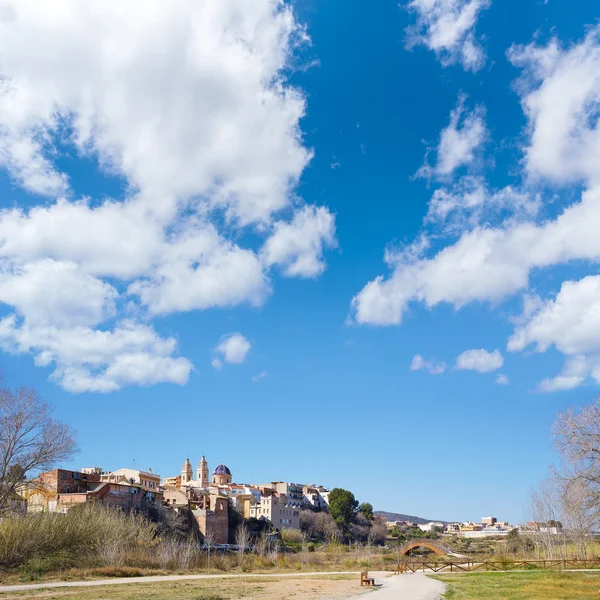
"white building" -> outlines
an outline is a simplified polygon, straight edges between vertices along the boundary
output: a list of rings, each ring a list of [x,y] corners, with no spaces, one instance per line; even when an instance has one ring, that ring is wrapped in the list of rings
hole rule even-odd
[[[439,531],[443,531],[445,527],[443,523],[439,522],[430,522],[426,524],[419,524],[418,527],[421,531],[426,532],[430,532],[435,528],[439,530]]]
[[[321,486],[305,485],[303,488],[303,504],[317,508],[324,509],[328,507],[328,502],[329,490]]]

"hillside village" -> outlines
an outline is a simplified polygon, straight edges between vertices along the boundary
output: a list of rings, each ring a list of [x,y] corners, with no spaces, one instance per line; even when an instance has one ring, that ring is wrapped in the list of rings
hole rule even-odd
[[[42,473],[27,483],[22,492],[27,512],[45,511],[65,512],[74,506],[89,502],[100,501],[104,504],[128,510],[141,510],[150,506],[166,506],[178,512],[189,512],[193,517],[203,538],[209,537],[215,544],[225,544],[229,541],[230,511],[235,509],[246,519],[254,518],[260,521],[267,521],[276,529],[300,529],[300,508],[327,509],[329,490],[322,486],[278,481],[262,484],[234,483],[231,470],[221,463],[210,473],[206,458],[202,456],[195,471],[187,457],[179,475],[163,478],[151,471],[123,468],[108,473],[99,467],[86,467],[78,471],[56,469]]]
[[[202,456],[195,470],[187,457],[178,475],[163,478],[151,470],[124,468],[113,471],[105,471],[99,467],[86,467],[78,471],[56,469],[42,473],[27,483],[22,492],[27,512],[48,511],[62,513],[77,505],[98,501],[108,506],[115,506],[127,510],[144,510],[150,507],[168,507],[176,512],[192,515],[201,537],[217,544],[226,544],[231,541],[232,510],[247,520],[254,519],[267,523],[274,530],[290,529],[301,530],[301,509],[328,510],[330,489],[320,485],[277,481],[250,484],[234,482],[232,471],[224,464],[216,465],[211,474],[206,457]],[[405,531],[426,535],[456,535],[467,538],[478,538],[508,535],[515,527],[507,522],[483,516],[480,522],[451,523],[438,521],[422,522],[407,520],[389,520],[385,522],[390,538],[401,537]],[[522,529],[535,529],[535,524],[530,524]]]

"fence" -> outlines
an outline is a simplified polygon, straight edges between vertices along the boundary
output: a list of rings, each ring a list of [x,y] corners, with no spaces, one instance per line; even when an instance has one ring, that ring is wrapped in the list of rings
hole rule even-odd
[[[496,571],[547,569],[587,569],[600,568],[600,558],[593,559],[528,560],[504,561],[443,561],[438,562],[416,561],[399,562],[395,574],[422,571],[440,572],[444,571],[453,572]]]

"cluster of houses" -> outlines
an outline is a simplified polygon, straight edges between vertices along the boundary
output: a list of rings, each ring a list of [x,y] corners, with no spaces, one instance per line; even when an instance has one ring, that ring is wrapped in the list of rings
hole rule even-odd
[[[431,522],[424,524],[419,524],[407,521],[391,521],[387,522],[388,528],[399,527],[407,527],[418,528],[424,532],[437,532],[441,534],[449,534],[458,535],[467,538],[481,538],[506,535],[516,527],[505,521],[499,522],[495,517],[494,516],[483,517],[479,523],[469,521],[464,523],[456,522],[451,523],[443,522]]]
[[[129,510],[142,510],[150,505],[169,507],[177,511],[190,511],[203,537],[208,537],[216,544],[227,544],[229,536],[230,509],[235,508],[247,519],[253,518],[270,523],[277,530],[285,528],[300,529],[300,511],[302,507],[324,508],[328,506],[329,490],[321,486],[277,481],[264,484],[234,484],[232,473],[226,465],[219,464],[210,475],[207,460],[202,456],[195,473],[190,462],[186,459],[179,475],[162,479],[150,469],[146,471],[124,468],[108,472],[98,467],[83,468],[79,471],[56,469],[43,473],[28,481],[22,492],[29,512],[44,511],[65,512],[75,505],[95,501]]]

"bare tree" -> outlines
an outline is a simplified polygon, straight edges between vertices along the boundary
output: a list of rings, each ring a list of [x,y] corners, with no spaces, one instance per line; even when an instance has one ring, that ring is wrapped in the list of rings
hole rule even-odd
[[[564,531],[571,547],[575,549],[575,558],[584,559],[592,557],[594,553],[594,537],[597,521],[597,509],[589,506],[588,489],[580,480],[563,482],[562,502],[563,506],[563,521]]]
[[[251,541],[251,535],[248,529],[244,523],[236,531],[235,539],[238,550],[240,554],[240,567],[243,563],[245,551],[248,549]]]
[[[544,557],[551,560],[559,558],[562,546],[557,526],[560,522],[561,516],[561,492],[556,479],[550,478],[531,493],[531,515],[538,528],[533,537],[537,557],[541,559],[543,550]]]
[[[564,467],[558,474],[567,487],[576,486],[576,494],[590,517],[600,521],[600,399],[592,404],[576,409],[571,408],[559,415],[554,424],[553,429],[555,445],[564,461]]]
[[[30,388],[19,388],[14,392],[8,387],[0,388],[0,517],[12,511],[13,503],[24,484],[26,477],[33,472],[49,469],[59,462],[69,459],[77,450],[73,432],[70,427],[51,418],[52,408],[43,401],[37,392]]]

